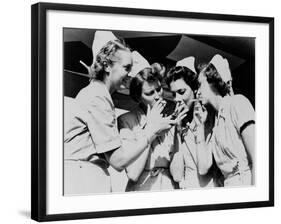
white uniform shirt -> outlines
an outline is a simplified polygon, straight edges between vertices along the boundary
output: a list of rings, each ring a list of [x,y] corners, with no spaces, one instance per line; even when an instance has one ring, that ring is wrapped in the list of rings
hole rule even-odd
[[[222,101],[222,104],[218,112],[218,115],[215,122],[215,126],[209,142],[209,146],[211,146],[215,160],[218,166],[226,179],[240,172],[247,171],[251,168],[247,157],[247,153],[243,143],[241,135],[243,128],[247,126],[247,124],[255,122],[255,113],[253,108],[251,104],[248,99],[241,95],[235,95],[233,96],[225,96]]]
[[[150,146],[150,153],[147,161],[145,167],[146,170],[151,170],[156,167],[163,167],[168,168],[170,161],[172,152],[173,154],[174,148],[173,146],[174,136],[173,134],[174,130],[173,128],[162,136],[157,136]],[[142,110],[138,107],[132,111],[122,115],[118,118],[119,123],[118,123],[122,139],[126,139],[128,141],[133,141],[139,136],[137,135],[142,135],[143,131],[147,121],[146,116]]]
[[[81,90],[76,97],[71,105],[65,105],[64,112],[65,112],[64,121],[64,158],[72,160],[91,160],[92,156],[113,150],[121,146],[121,138],[120,138],[117,126],[117,120],[115,112],[115,108],[110,94],[104,83],[100,81],[91,81],[89,85]]]
[[[200,175],[198,171],[198,163],[196,149],[197,151],[197,146],[195,142],[195,133],[194,135],[195,130],[195,126],[193,122],[190,123],[188,129],[185,133],[184,136],[182,144],[181,142],[180,150],[183,156],[184,160],[184,178],[185,179],[180,182],[180,187],[185,189],[188,188],[210,187],[214,187],[215,185],[213,179],[212,173],[209,173],[205,175]]]

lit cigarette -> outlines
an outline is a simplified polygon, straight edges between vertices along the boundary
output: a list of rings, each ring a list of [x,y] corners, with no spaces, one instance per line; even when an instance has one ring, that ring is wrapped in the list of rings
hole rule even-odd
[[[198,102],[202,101],[202,99],[192,99],[191,102]]]

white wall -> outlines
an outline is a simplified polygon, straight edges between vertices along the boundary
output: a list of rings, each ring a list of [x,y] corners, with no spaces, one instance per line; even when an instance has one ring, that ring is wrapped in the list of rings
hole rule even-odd
[[[0,190],[0,223],[34,223],[30,218],[30,113],[30,5],[36,1],[27,1],[18,0],[14,1],[4,1],[1,5],[1,33],[0,37],[1,67],[1,77],[2,81],[0,85],[1,97],[1,114],[0,119],[1,143],[0,147],[2,157],[0,161],[0,175],[1,179]],[[278,1],[251,1],[239,0],[231,1],[215,0],[209,1],[197,0],[193,1],[183,0],[164,1],[140,0],[121,0],[117,1],[111,0],[106,1],[104,0],[89,1],[83,0],[70,0],[66,1],[60,0],[64,3],[89,4],[128,7],[150,8],[172,10],[181,10],[199,12],[234,14],[275,17],[275,87],[280,81],[280,57],[280,41],[281,37],[280,32],[280,8],[277,4]],[[275,177],[276,183],[276,208],[266,208],[220,211],[190,213],[134,217],[110,218],[106,219],[60,222],[61,223],[141,223],[147,222],[168,223],[209,223],[218,222],[231,224],[232,223],[265,223],[271,220],[276,220],[281,216],[280,201],[280,161],[276,159],[276,173]],[[280,119],[280,102],[276,100],[275,119],[276,126],[275,127],[275,159],[280,157],[280,128],[281,124]],[[277,100],[280,95],[280,88],[276,88],[275,95]]]

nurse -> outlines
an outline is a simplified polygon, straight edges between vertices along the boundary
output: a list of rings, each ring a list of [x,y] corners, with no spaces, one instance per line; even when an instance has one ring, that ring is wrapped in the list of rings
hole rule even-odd
[[[125,191],[168,190],[179,188],[178,185],[173,179],[169,170],[170,162],[175,152],[174,137],[174,127],[158,134],[156,138],[149,144],[144,152],[131,164],[125,169],[129,180]],[[133,52],[134,58],[133,75],[130,86],[130,95],[139,105],[131,111],[123,115],[118,118],[118,125],[120,129],[120,134],[128,139],[142,134],[148,124],[150,114],[149,109],[163,103],[163,90],[161,84],[161,76],[158,71],[153,70],[145,58],[144,58],[137,52]],[[186,111],[177,117],[180,119]]]
[[[255,168],[254,156],[255,154],[255,112],[249,100],[244,95],[233,95],[231,84],[232,79],[228,61],[220,55],[215,55],[206,67],[199,73],[199,84],[198,95],[203,105],[210,105],[215,111],[215,123],[211,134],[205,136],[204,129],[206,122],[207,112],[204,107],[199,107],[196,115],[195,115],[198,128],[196,139],[198,145],[199,161],[199,165],[201,173],[206,173],[211,165],[213,155],[216,163],[224,176],[224,186],[241,186],[254,184]]]
[[[111,192],[111,187],[110,176],[107,168],[111,166],[116,170],[121,171],[136,159],[156,137],[157,133],[170,128],[173,122],[160,116],[163,105],[157,105],[151,109],[151,115],[148,120],[143,133],[136,138],[129,141],[122,140],[117,128],[117,118],[115,112],[115,108],[111,96],[112,93],[120,87],[123,81],[131,70],[132,64],[132,54],[128,47],[114,36],[113,33],[105,31],[96,31],[93,43],[93,48],[94,64],[90,67],[93,78],[88,85],[79,92],[71,106],[64,108],[68,116],[65,116],[64,137],[64,195],[100,193]],[[155,120],[154,116],[158,117]]]
[[[201,175],[198,166],[198,158],[196,141],[195,136],[196,128],[196,124],[193,118],[194,109],[195,93],[198,87],[198,76],[194,66],[195,58],[191,56],[177,62],[176,66],[170,69],[166,78],[166,82],[173,95],[174,99],[182,108],[186,108],[188,110],[187,117],[176,127],[181,137],[180,142],[179,152],[176,153],[173,159],[170,167],[174,180],[180,183],[180,187],[184,189],[207,187],[211,187],[215,186],[214,179],[214,169],[210,170],[207,174]],[[205,132],[210,132],[212,124],[210,117],[206,123],[205,128]]]

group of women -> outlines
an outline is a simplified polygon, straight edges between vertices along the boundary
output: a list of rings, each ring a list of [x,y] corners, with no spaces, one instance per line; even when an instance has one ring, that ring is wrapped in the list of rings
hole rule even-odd
[[[123,41],[119,40],[110,31],[96,31],[93,43],[93,64],[87,68],[92,77],[89,85],[81,90],[69,108],[65,108],[69,116],[65,116],[64,141],[64,194],[68,195],[111,192],[111,182],[108,167],[110,166],[119,171],[125,170],[128,178],[127,191],[164,190],[224,186],[241,186],[254,184],[255,114],[252,106],[248,99],[241,95],[234,95],[232,88],[232,79],[227,59],[219,55],[215,55],[210,62],[203,65],[198,69],[194,69],[194,57],[189,57],[180,61],[164,75],[156,66],[151,66],[138,52],[130,50]],[[129,88],[132,99],[137,102],[137,107],[117,118],[111,94],[115,91],[125,82],[129,75],[131,79]],[[163,98],[163,77],[176,104],[173,114],[164,115],[162,111],[167,103]]]

